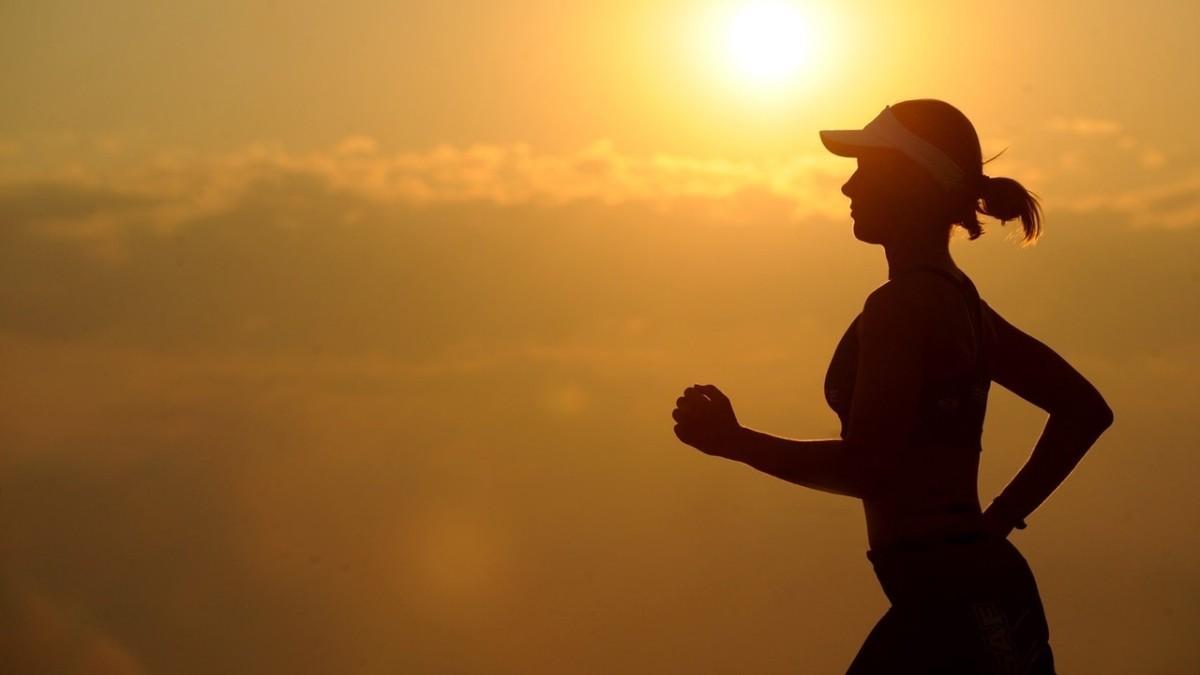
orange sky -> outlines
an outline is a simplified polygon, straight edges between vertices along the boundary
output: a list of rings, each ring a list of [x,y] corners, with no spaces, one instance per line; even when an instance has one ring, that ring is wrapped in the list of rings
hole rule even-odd
[[[955,240],[951,250],[994,308],[1059,351],[1098,385],[1118,422],[1013,539],[1037,574],[1060,671],[1104,674],[1192,672],[1200,661],[1200,554],[1193,454],[1200,443],[1190,406],[1200,395],[1200,149],[1191,120],[1200,98],[1191,64],[1200,15],[1189,3],[802,3],[820,42],[792,78],[763,89],[731,77],[720,39],[739,2],[473,3],[312,3],[92,4],[42,1],[0,7],[0,76],[7,86],[0,124],[0,586],[0,660],[29,673],[841,673],[887,603],[867,564],[861,507],[850,499],[805,490],[680,445],[671,432],[673,400],[690,383],[717,383],[747,425],[797,439],[837,433],[820,387],[836,339],[886,272],[881,250],[853,240],[841,187],[853,163],[820,151],[817,129],[862,126],[887,104],[918,96],[948,99],[976,122],[992,174],[1016,177],[1044,198],[1045,239],[1022,249],[997,222],[980,241]],[[986,504],[1027,457],[1045,416],[996,386],[986,428],[979,494]]]

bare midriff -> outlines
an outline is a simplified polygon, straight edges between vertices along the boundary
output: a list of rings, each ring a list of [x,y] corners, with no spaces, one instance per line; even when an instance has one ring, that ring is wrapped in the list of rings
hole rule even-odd
[[[980,454],[978,448],[930,446],[922,448],[911,448],[902,467],[891,478],[889,484],[896,487],[882,497],[863,501],[867,525],[868,543],[871,549],[883,548],[900,540],[923,540],[981,530],[982,512],[978,496],[977,481]]]

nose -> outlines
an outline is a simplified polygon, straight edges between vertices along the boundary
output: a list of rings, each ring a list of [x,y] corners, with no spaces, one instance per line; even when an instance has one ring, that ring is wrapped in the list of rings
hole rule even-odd
[[[858,171],[856,170],[841,188],[843,194],[848,197],[853,197],[852,191],[856,183],[856,179],[858,175]]]

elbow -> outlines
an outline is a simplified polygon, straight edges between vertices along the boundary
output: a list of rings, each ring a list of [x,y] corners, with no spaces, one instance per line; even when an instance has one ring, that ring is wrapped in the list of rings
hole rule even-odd
[[[1114,414],[1111,408],[1100,394],[1097,392],[1094,398],[1082,413],[1085,423],[1096,431],[1097,434],[1102,433],[1112,425],[1114,420]]]
[[[1095,414],[1095,422],[1100,432],[1107,430],[1113,424],[1114,418],[1114,414],[1111,408],[1102,400]]]
[[[1053,412],[1052,415],[1064,420],[1069,420],[1075,426],[1083,427],[1093,432],[1098,436],[1110,427],[1114,421],[1114,412],[1104,399],[1098,395],[1084,402],[1080,402],[1067,408]]]

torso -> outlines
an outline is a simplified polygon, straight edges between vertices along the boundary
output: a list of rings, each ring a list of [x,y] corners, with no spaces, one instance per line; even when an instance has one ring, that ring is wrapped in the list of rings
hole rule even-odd
[[[917,292],[933,317],[922,360],[926,376],[922,384],[922,419],[906,451],[906,460],[890,482],[887,496],[864,501],[869,546],[874,550],[902,540],[923,539],[980,530],[982,515],[977,489],[982,419],[986,406],[988,376],[986,356],[989,336],[986,305],[979,301],[967,279],[948,276],[948,272],[924,269],[907,272],[905,282]],[[843,421],[842,437],[846,436],[857,354],[856,319],[838,345],[825,380],[827,401]],[[977,330],[985,337],[977,340]]]

